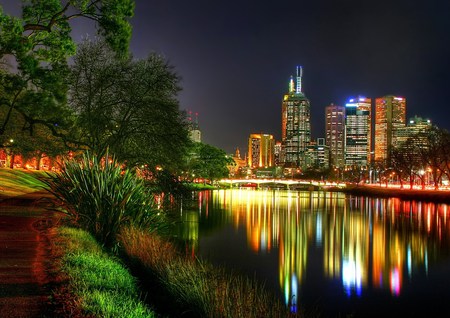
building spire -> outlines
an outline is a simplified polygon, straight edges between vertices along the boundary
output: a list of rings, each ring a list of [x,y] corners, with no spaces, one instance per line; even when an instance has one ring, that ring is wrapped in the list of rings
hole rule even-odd
[[[295,86],[293,76],[291,75],[289,83],[289,93],[292,94],[295,92]]]
[[[302,93],[302,66],[297,66],[296,69],[296,92],[297,94]]]

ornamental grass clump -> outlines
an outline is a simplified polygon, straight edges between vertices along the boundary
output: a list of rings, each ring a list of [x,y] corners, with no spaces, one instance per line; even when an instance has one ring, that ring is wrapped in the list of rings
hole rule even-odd
[[[145,185],[143,180],[130,170],[122,167],[115,159],[107,154],[102,159],[85,153],[79,161],[65,161],[63,171],[57,174],[48,174],[49,178],[43,180],[48,186],[51,193],[62,202],[64,211],[82,228],[91,233],[100,243],[109,248],[115,247],[116,241],[116,236],[122,226],[127,226],[131,225],[151,231],[160,229],[165,226],[163,216],[155,206],[154,198]]]

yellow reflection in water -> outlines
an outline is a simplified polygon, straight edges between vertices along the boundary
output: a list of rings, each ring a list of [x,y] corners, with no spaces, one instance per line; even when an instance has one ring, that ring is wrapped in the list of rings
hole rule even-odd
[[[349,294],[360,295],[369,282],[376,288],[391,290],[392,295],[400,295],[405,274],[410,277],[414,269],[421,268],[427,269],[430,251],[434,251],[434,245],[443,239],[450,241],[448,206],[429,203],[405,202],[395,199],[362,198],[347,196],[343,193],[323,192],[301,192],[278,190],[259,190],[234,189],[213,191],[212,205],[226,210],[236,228],[245,227],[248,247],[255,253],[269,252],[278,247],[279,255],[279,282],[287,304],[295,303],[308,265],[308,253],[314,248],[323,252],[323,274],[331,279],[340,279],[344,290]],[[198,235],[192,227],[189,237]],[[199,204],[202,213],[209,210]]]

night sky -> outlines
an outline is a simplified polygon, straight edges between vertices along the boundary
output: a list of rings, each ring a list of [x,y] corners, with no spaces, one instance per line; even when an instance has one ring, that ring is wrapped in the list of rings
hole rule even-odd
[[[429,118],[439,127],[450,129],[450,0],[385,0],[373,1],[351,0],[270,1],[239,0],[220,1],[202,0],[161,0],[155,1],[137,0],[135,16],[132,20],[133,28],[131,51],[136,58],[142,58],[151,52],[161,53],[167,59],[181,78],[180,108],[197,113],[203,141],[232,153],[238,147],[245,154],[248,136],[252,133],[272,133],[278,141],[281,136],[281,101],[288,88],[288,82],[297,65],[303,66],[303,91],[311,101],[312,133],[314,138],[324,136],[324,108],[331,103],[342,105],[351,97],[363,96],[373,98],[391,94],[407,98],[407,118],[416,115]],[[78,40],[87,33],[94,35],[87,22],[75,24],[74,37]],[[17,2],[2,0],[1,4],[7,13]]]

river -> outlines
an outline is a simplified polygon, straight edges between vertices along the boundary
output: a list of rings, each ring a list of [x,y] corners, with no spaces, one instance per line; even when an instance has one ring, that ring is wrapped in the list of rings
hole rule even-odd
[[[317,191],[303,192],[279,190],[229,189],[197,192],[193,195],[192,200],[179,211],[179,221],[178,236],[186,243],[189,253],[251,276],[255,276],[280,297],[292,311],[302,311],[316,317],[389,317],[450,317],[450,205],[380,198],[356,197],[344,193]]]

